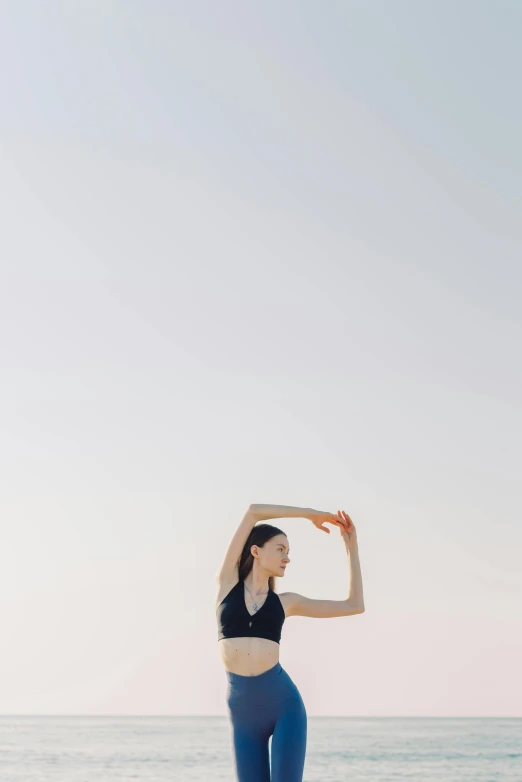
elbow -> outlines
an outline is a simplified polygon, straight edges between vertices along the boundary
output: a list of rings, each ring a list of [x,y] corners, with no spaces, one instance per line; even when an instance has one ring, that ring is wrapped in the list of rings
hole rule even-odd
[[[363,614],[365,611],[365,605],[361,604],[354,605],[350,603],[349,602],[348,607],[347,615],[352,616],[350,615],[354,615]]]

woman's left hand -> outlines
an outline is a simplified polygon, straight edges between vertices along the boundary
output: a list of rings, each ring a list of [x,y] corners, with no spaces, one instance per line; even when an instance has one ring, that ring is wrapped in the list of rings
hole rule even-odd
[[[338,516],[345,520],[345,527],[340,527],[340,533],[346,544],[350,548],[357,546],[357,535],[355,526],[353,522],[347,513],[343,510],[344,511],[338,511]]]

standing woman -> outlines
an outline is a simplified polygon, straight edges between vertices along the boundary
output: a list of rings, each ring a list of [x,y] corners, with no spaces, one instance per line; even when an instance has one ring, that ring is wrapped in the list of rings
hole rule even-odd
[[[286,618],[295,615],[322,618],[354,615],[364,613],[363,591],[355,526],[349,516],[343,511],[336,514],[307,508],[254,504],[249,507],[232,538],[217,577],[216,611],[220,652],[228,680],[227,705],[230,719],[236,776],[239,782],[302,782],[306,750],[307,730],[307,714],[299,690],[279,661],[279,646],[282,626]],[[326,522],[338,526],[350,560],[350,580],[348,597],[344,600],[312,599],[293,592],[276,593],[275,578],[284,576],[290,553],[289,541],[282,530],[269,524],[256,524],[267,519],[296,517],[308,519],[318,528],[329,534]],[[269,754],[269,739],[272,735],[270,765]]]

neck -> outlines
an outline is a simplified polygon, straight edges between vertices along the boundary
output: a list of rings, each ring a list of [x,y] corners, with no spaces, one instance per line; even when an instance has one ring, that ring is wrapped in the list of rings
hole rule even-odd
[[[264,572],[259,572],[251,571],[245,580],[246,586],[254,596],[265,594],[269,591],[268,575]]]

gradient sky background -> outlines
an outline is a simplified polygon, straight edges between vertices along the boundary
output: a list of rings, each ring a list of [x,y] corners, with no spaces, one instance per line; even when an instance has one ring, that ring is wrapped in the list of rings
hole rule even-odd
[[[1,326],[0,711],[4,714],[225,714],[225,675],[219,657],[214,609],[215,575],[231,536],[251,501],[349,511],[358,531],[367,612],[361,616],[324,620],[292,617],[283,629],[280,660],[299,687],[310,715],[522,716],[521,436],[522,139],[522,7],[518,0],[282,2],[119,0],[48,2],[13,0],[0,5]],[[278,590],[339,599],[347,594],[347,556],[336,530],[328,537],[303,518],[277,521],[291,539],[291,565]]]

